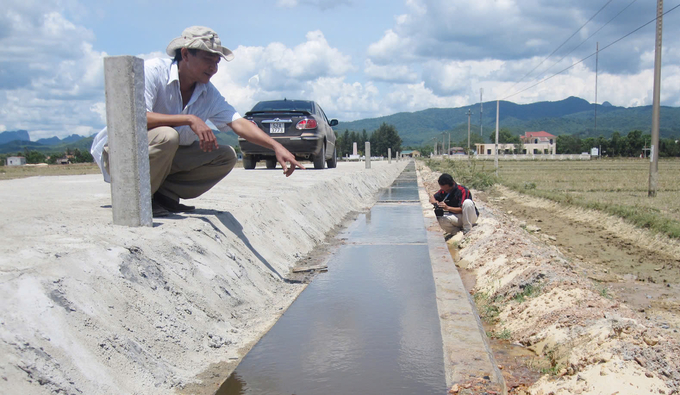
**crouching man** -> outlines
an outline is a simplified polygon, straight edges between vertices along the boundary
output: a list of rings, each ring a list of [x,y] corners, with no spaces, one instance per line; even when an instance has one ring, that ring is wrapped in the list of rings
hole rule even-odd
[[[440,225],[445,232],[453,234],[462,229],[464,234],[468,233],[476,222],[478,218],[479,213],[472,199],[472,195],[469,190],[465,187],[456,183],[451,175],[447,174],[442,174],[437,181],[441,189],[430,197],[430,201],[435,207],[435,212]]]
[[[220,60],[231,61],[234,57],[232,51],[222,45],[217,33],[210,28],[199,26],[193,26],[184,30],[180,36],[172,40],[166,49],[166,53],[174,59],[151,59],[144,62],[145,94],[149,150],[150,184],[151,189],[153,217],[161,217],[174,213],[194,211],[194,206],[180,204],[180,199],[193,199],[208,191],[231,171],[237,161],[235,150],[229,146],[219,146],[213,131],[206,123],[209,119],[221,132],[231,130],[248,141],[272,150],[286,175],[290,176],[296,168],[304,168],[287,149],[251,122],[243,118],[226,100],[210,80],[217,73]],[[105,181],[110,182],[108,154],[108,133],[106,127],[94,139],[91,152],[102,171]]]

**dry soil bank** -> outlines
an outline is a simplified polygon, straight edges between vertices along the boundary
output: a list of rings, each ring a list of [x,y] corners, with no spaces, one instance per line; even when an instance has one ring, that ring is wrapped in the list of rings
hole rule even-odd
[[[449,242],[458,246],[458,266],[477,277],[472,289],[481,315],[497,322],[495,333],[535,352],[538,357],[545,358],[549,369],[541,379],[528,388],[511,388],[511,393],[529,393],[533,395],[564,394],[676,394],[680,388],[680,369],[677,314],[668,313],[676,320],[654,318],[627,302],[633,297],[628,293],[620,295],[612,291],[610,284],[602,282],[593,272],[605,273],[599,261],[597,266],[562,252],[558,246],[561,235],[545,235],[532,224],[523,224],[514,217],[498,209],[508,197],[502,196],[484,201],[475,193],[482,212],[479,223],[467,236],[456,235]],[[515,203],[512,210],[542,210],[555,222],[564,221],[557,206],[549,211],[546,202],[531,198],[513,196]],[[598,214],[572,210],[566,214],[575,224],[564,231],[577,234],[587,226],[578,224],[598,219],[597,226],[609,227],[608,220],[618,225],[618,221],[601,218]],[[436,180],[439,175],[420,165],[421,175],[427,188],[432,192],[437,188]],[[616,238],[639,238],[639,231],[626,230],[627,235],[619,234]],[[630,281],[621,275],[616,281]],[[664,287],[678,288],[677,282]],[[658,240],[654,235],[648,239]]]
[[[337,169],[297,171],[288,179],[278,170],[236,170],[205,195],[191,202],[198,207],[194,213],[154,220],[154,228],[128,228],[111,225],[109,186],[98,176],[35,177],[0,182],[3,203],[0,207],[0,318],[0,393],[15,394],[166,394],[175,390],[186,391],[209,366],[225,367],[241,358],[242,351],[251,346],[274,322],[305,286],[282,281],[297,262],[314,249],[348,213],[372,206],[379,189],[388,186],[407,164],[403,162],[374,162],[368,171],[362,163],[340,163]],[[215,386],[227,371],[214,368],[211,374]]]

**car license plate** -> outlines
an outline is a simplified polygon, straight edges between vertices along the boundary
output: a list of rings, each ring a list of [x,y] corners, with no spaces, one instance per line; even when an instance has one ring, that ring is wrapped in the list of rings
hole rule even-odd
[[[270,132],[271,134],[280,133],[284,133],[285,131],[285,124],[280,122],[275,122],[270,124]]]

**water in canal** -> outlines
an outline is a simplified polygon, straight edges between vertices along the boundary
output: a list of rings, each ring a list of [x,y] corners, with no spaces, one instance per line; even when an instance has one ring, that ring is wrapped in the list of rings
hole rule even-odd
[[[341,236],[346,241],[328,261],[328,272],[319,274],[270,330],[244,358],[237,368],[217,392],[218,395],[255,394],[287,395],[350,394],[446,394],[441,334],[435,296],[435,289],[421,208],[418,202],[418,192],[414,166],[410,164],[392,186],[381,193],[378,203],[367,213],[361,215]]]

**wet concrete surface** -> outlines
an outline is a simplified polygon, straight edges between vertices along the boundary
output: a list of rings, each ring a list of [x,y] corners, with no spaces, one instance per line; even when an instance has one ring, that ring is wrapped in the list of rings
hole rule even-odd
[[[339,236],[344,242],[330,258],[327,273],[319,274],[272,328],[251,351],[216,393],[220,395],[245,394],[444,394],[447,390],[441,332],[435,296],[435,289],[426,234],[413,169],[411,165],[392,187],[380,196],[379,203],[368,212],[362,215]]]

